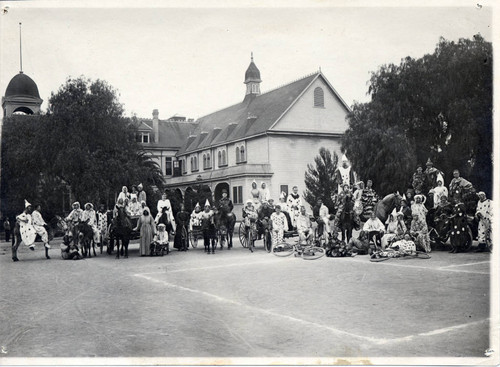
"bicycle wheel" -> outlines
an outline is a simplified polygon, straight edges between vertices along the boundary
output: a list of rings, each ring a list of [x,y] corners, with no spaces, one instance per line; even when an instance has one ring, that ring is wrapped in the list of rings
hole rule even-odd
[[[268,229],[266,229],[264,233],[263,242],[264,242],[264,246],[267,252],[270,253],[272,249],[272,244],[271,237],[270,233]]]
[[[238,234],[239,234],[239,239],[242,246],[242,247],[247,248],[248,246],[247,235],[245,226],[243,222],[240,222]]]
[[[302,252],[302,258],[305,260],[311,260],[318,259],[324,256],[325,254],[325,249],[321,247],[311,246],[307,247],[305,247]]]
[[[286,257],[292,255],[295,251],[294,246],[285,242],[280,243],[275,246],[272,246],[272,250],[271,251],[275,256],[282,257]]]

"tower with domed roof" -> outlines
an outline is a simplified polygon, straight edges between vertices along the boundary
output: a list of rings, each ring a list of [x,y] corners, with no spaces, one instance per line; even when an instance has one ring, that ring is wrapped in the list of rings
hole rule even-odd
[[[2,108],[4,117],[8,117],[15,113],[34,114],[39,114],[43,100],[40,97],[37,85],[32,79],[21,71],[20,73],[14,76],[9,83],[6,89],[5,94],[2,98]]]
[[[247,69],[245,73],[245,79],[244,84],[246,84],[246,92],[245,99],[256,96],[261,94],[260,89],[261,78],[260,77],[260,72],[253,60],[253,53],[251,53],[251,62]]]

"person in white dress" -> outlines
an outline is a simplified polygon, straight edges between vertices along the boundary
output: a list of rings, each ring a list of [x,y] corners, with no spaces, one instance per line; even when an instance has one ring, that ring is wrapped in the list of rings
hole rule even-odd
[[[162,199],[158,201],[157,206],[157,210],[159,215],[161,215],[163,207],[164,207],[168,208],[166,209],[169,215],[169,218],[174,218],[172,208],[171,203],[166,193],[163,193],[162,195]]]
[[[270,192],[265,182],[261,182],[261,187],[259,191],[259,199],[261,203],[264,202],[268,202],[270,198]]]
[[[491,232],[493,209],[493,205],[492,201],[486,198],[486,194],[482,191],[478,193],[479,199],[475,216],[479,223],[478,232],[478,240],[479,244],[476,252],[480,252],[489,251],[491,248]]]
[[[117,201],[121,198],[124,204],[127,203],[130,198],[130,194],[129,194],[127,186],[123,186],[121,191],[118,196]]]
[[[16,217],[16,219],[19,223],[20,227],[20,233],[22,242],[32,250],[34,251],[35,247],[34,243],[36,238],[37,233],[33,225],[31,213],[32,213],[33,209],[30,203],[25,200],[25,209],[21,214]]]
[[[99,232],[97,226],[97,218],[96,213],[93,207],[93,204],[89,203],[85,203],[85,210],[83,211],[82,218],[82,222],[86,222],[92,229],[93,233],[94,244],[99,242]]]
[[[142,208],[141,203],[138,202],[136,194],[131,194],[131,199],[128,204],[126,210],[130,217],[135,218],[139,218],[141,215],[144,209]]]

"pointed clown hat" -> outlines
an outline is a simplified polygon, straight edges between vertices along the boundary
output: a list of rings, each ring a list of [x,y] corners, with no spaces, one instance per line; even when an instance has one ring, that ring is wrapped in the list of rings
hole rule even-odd
[[[25,208],[29,207],[30,206],[32,205],[25,199],[24,202],[25,200]]]
[[[198,201],[195,206],[195,209],[197,207],[201,208],[200,204],[199,203]]]
[[[209,200],[207,199],[206,198],[205,207],[209,206],[210,207],[211,206]]]

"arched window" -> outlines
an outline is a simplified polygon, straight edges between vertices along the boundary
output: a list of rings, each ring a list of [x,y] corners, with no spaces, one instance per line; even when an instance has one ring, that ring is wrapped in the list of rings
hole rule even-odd
[[[207,168],[211,168],[211,155],[209,152],[207,155]]]
[[[223,165],[222,158],[222,154],[220,150],[218,153],[218,166],[219,166]]]
[[[223,163],[221,164],[225,165],[227,164],[226,159],[226,153],[224,149],[222,152],[222,161]]]
[[[194,171],[195,169],[194,164],[194,160],[192,156],[190,159],[191,171]]]
[[[195,171],[196,170],[198,170],[198,165],[197,158],[195,155],[194,160]]]
[[[322,88],[320,87],[318,87],[314,89],[314,107],[324,107],[324,92]]]
[[[207,165],[207,159],[206,154],[203,154],[203,169],[206,169]]]
[[[239,163],[240,161],[240,149],[238,146],[236,149],[236,162]]]
[[[240,161],[242,162],[246,161],[245,152],[245,147],[243,146],[241,146],[240,151]]]

